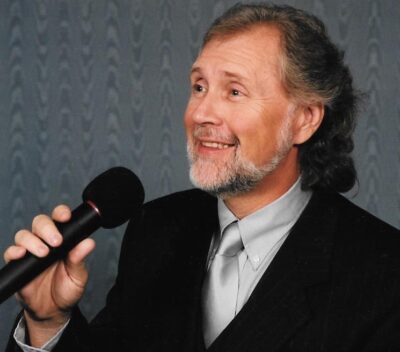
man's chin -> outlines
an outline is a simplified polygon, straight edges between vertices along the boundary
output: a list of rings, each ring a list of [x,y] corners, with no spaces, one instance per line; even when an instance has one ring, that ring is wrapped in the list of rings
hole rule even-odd
[[[264,177],[271,173],[276,167],[279,162],[274,160],[269,164],[261,168],[257,167],[249,161],[217,163],[213,161],[197,158],[190,158],[194,155],[189,154],[189,160],[191,161],[190,174],[190,179],[194,186],[213,195],[223,199],[235,196],[241,195],[254,189]]]
[[[218,177],[215,172],[210,172],[210,170],[196,170],[192,168],[191,167],[190,175],[190,179],[193,185],[198,188],[208,192],[211,192],[212,190],[216,189],[220,186],[219,185],[223,183],[222,180],[218,179]]]
[[[211,175],[209,172],[208,174],[201,171],[201,176],[195,169],[191,168],[190,179],[193,185],[198,188],[214,196],[219,198],[224,199],[240,195],[250,191],[259,183],[259,179],[254,179],[250,177],[244,177],[236,175],[232,177],[228,178],[222,179],[216,175]]]

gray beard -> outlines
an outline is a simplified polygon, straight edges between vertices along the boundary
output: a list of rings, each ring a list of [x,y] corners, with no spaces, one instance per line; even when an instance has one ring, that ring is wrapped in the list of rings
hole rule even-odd
[[[254,189],[266,176],[270,174],[279,166],[281,162],[286,156],[290,150],[288,146],[281,146],[275,155],[267,164],[257,168],[252,162],[246,160],[242,160],[235,155],[235,161],[230,165],[226,165],[218,170],[218,173],[228,173],[228,177],[221,180],[207,184],[198,179],[196,174],[195,163],[201,162],[199,163],[213,162],[211,161],[200,161],[194,154],[188,145],[188,156],[191,167],[190,168],[190,179],[194,186],[201,189],[214,196],[224,199],[246,193]]]

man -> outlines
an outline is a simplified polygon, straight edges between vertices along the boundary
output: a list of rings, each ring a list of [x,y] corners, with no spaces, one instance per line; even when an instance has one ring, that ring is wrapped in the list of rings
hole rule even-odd
[[[148,203],[130,223],[122,247],[117,280],[108,297],[106,307],[89,325],[80,313],[77,305],[88,277],[82,260],[95,248],[92,239],[86,239],[73,250],[64,262],[57,263],[19,293],[24,309],[22,317],[7,350],[16,352],[23,343],[53,351],[303,351],[364,351],[399,350],[400,344],[397,334],[400,326],[399,309],[400,239],[398,231],[355,206],[336,193],[349,190],[355,183],[356,175],[351,157],[356,100],[349,71],[343,63],[342,55],[327,37],[322,23],[314,17],[296,9],[269,5],[237,5],[217,19],[205,36],[203,47],[192,68],[191,77],[192,92],[185,115],[192,182],[200,189],[177,193]],[[58,246],[61,239],[51,219],[42,215],[34,219],[32,231],[23,230],[16,234],[16,244],[5,252],[6,261],[22,257],[27,250],[42,257],[48,252],[46,244]],[[66,222],[70,215],[68,207],[60,206],[53,211],[53,219]]]

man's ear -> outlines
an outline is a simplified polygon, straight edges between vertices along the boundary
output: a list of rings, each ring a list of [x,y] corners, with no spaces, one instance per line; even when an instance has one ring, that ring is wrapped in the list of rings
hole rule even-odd
[[[322,122],[324,115],[324,105],[321,103],[317,104],[304,106],[299,106],[298,109],[293,127],[293,144],[297,145],[301,144],[307,141],[316,131],[319,127]]]

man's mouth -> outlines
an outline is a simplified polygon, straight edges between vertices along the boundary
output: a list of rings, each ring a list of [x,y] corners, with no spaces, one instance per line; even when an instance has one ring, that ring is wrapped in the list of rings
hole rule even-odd
[[[226,149],[235,145],[233,144],[224,143],[218,142],[204,141],[200,141],[200,144],[205,147],[209,148],[220,149]]]

